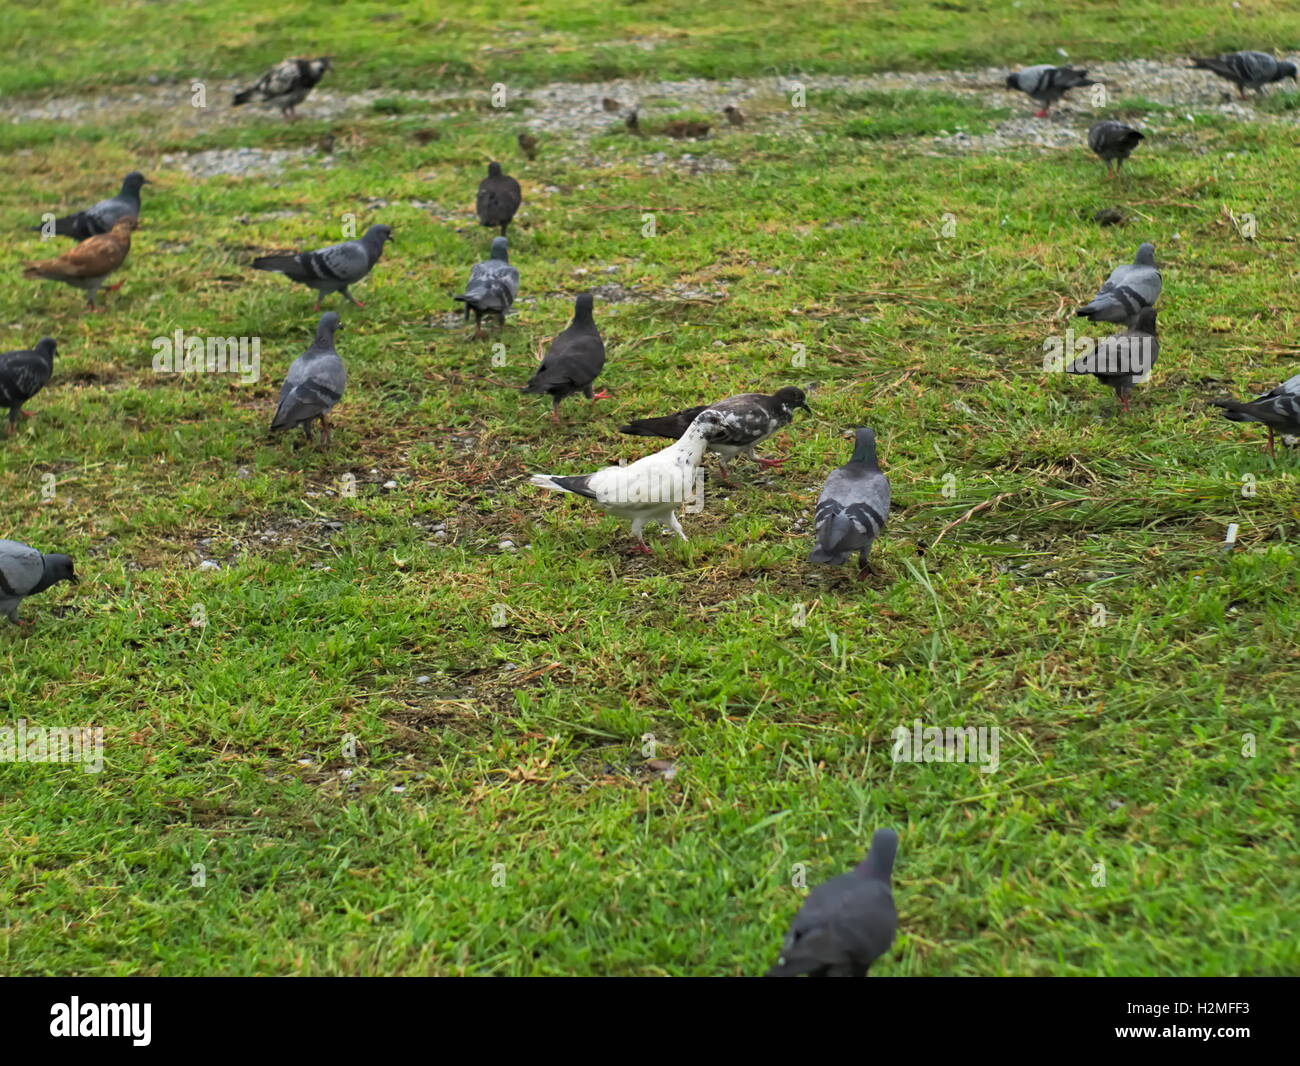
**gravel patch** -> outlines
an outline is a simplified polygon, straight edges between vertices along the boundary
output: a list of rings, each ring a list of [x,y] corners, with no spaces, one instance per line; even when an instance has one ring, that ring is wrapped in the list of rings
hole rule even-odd
[[[1047,119],[1034,119],[1032,101],[1005,88],[1006,67],[960,71],[888,72],[868,75],[798,75],[741,79],[661,81],[619,80],[594,83],[554,83],[513,93],[515,110],[495,112],[477,110],[487,97],[460,89],[452,91],[368,90],[349,94],[317,89],[302,106],[303,116],[330,121],[367,112],[382,98],[441,105],[428,117],[435,122],[461,113],[447,107],[475,108],[484,119],[575,142],[579,150],[594,137],[622,131],[623,115],[604,112],[599,102],[606,96],[640,112],[643,127],[652,127],[666,115],[688,110],[717,118],[704,143],[729,129],[720,111],[729,103],[741,104],[750,127],[774,134],[797,130],[804,112],[790,105],[790,94],[802,84],[810,111],[817,111],[819,93],[938,91],[978,98],[984,105],[1010,108],[1016,114],[992,131],[973,134],[958,130],[916,141],[936,151],[980,152],[1024,145],[1049,150],[1077,146],[1082,132],[1098,116],[1085,90],[1077,90]],[[230,94],[245,82],[225,81],[207,83],[208,108],[193,108],[191,84],[169,84],[81,97],[0,101],[0,122],[53,121],[89,125],[116,117],[169,115],[197,132],[214,126],[281,121],[274,109],[229,107]],[[1192,111],[1242,122],[1297,124],[1300,114],[1274,115],[1256,111],[1252,100],[1240,101],[1227,83],[1186,63],[1133,59],[1090,65],[1090,74],[1106,79],[1111,99],[1139,99],[1178,111],[1153,114],[1141,124],[1155,132],[1176,131]],[[197,176],[272,173],[311,152],[239,150],[167,157]],[[700,153],[655,152],[642,158],[644,168],[698,174],[734,169],[731,162]]]
[[[315,151],[306,149],[288,150],[272,150],[248,148],[205,150],[195,153],[173,153],[164,155],[161,160],[161,169],[179,169],[194,177],[204,179],[219,176],[265,176],[279,173],[291,165],[312,161],[316,167],[329,168],[335,165],[332,159],[321,159]]]

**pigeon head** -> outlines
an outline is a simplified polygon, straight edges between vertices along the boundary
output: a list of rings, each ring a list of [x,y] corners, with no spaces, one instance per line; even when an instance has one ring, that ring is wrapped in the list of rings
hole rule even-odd
[[[574,322],[588,322],[592,320],[594,304],[594,298],[591,293],[582,293],[577,296],[575,301],[574,318]]]
[[[707,409],[698,415],[692,423],[690,428],[699,431],[707,441],[719,440],[724,438],[727,431],[723,421],[723,415],[719,412],[712,409]]]
[[[801,389],[794,387],[783,387],[773,397],[787,414],[792,414],[794,409],[801,408],[811,413],[811,408],[806,404],[805,394]]]
[[[502,169],[500,163],[495,161],[489,163],[488,170],[488,177],[496,177],[502,175]]]
[[[1154,250],[1154,245],[1148,242],[1145,242],[1139,246],[1135,259],[1135,264],[1154,267],[1156,264]]]
[[[75,574],[73,560],[66,554],[51,553],[43,555],[44,573],[42,583],[42,590],[62,581],[67,581],[71,583],[78,583],[78,579]]]
[[[1019,88],[1018,73],[1013,73],[1006,78],[1005,85],[1007,89],[1014,90],[1018,90]]]
[[[323,314],[319,321],[315,339],[318,344],[323,342],[327,343],[331,342],[335,332],[342,329],[340,316],[335,312],[331,311]]]
[[[491,246],[491,258],[497,260],[508,262],[508,241],[506,237],[502,236],[498,236],[493,239]]]
[[[1278,67],[1278,76],[1277,80],[1288,77],[1294,81],[1298,81],[1297,74],[1297,64],[1289,62],[1279,62]]]
[[[383,244],[392,239],[392,227],[382,224],[376,224],[368,228],[362,239],[368,243],[377,243],[382,248]]]
[[[124,237],[129,235],[133,231],[141,228],[140,224],[137,218],[133,216],[128,216],[118,220],[113,226],[111,232],[118,237]]]
[[[332,69],[332,57],[328,56],[323,56],[311,61],[310,66],[315,74],[319,75]]]
[[[56,342],[53,338],[45,337],[38,341],[33,350],[39,355],[51,361],[57,353],[57,347]]]
[[[132,171],[126,175],[123,181],[122,190],[125,193],[137,193],[143,184],[147,184],[152,183],[143,174],[137,171]]]
[[[851,461],[868,463],[874,465],[876,461],[876,439],[874,431],[869,427],[861,427],[856,430],[855,437],[855,447]]]

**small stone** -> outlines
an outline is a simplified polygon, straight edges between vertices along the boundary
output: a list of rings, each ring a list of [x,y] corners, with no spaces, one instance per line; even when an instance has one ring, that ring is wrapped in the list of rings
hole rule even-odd
[[[199,565],[198,569],[201,571],[207,571],[218,570],[221,568],[219,563],[213,560],[204,560]]]
[[[431,679],[429,675],[419,675],[415,680],[416,684],[423,685],[428,684]]]
[[[389,491],[394,490],[398,487],[398,483],[394,480],[389,480],[384,483],[383,486],[384,489]]]
[[[498,544],[498,548],[503,551],[510,551],[512,552],[516,550],[513,541],[508,539],[503,539]]]

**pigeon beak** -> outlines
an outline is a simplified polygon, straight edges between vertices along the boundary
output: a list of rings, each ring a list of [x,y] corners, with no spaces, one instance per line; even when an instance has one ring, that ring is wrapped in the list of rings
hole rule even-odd
[[[147,178],[143,178],[142,180],[142,184],[154,184],[151,180]]]
[[[798,406],[805,410],[812,417],[813,412],[810,406],[805,402],[801,402]]]

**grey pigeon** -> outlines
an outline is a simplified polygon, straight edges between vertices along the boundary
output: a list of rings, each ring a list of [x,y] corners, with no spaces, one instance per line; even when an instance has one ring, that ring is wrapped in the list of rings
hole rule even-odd
[[[1088,144],[1091,150],[1107,163],[1108,176],[1114,163],[1114,173],[1118,176],[1123,163],[1145,136],[1141,132],[1123,123],[1112,120],[1102,120],[1091,126],[1088,133]]]
[[[1265,84],[1276,82],[1288,77],[1297,81],[1297,67],[1295,63],[1279,61],[1269,54],[1253,51],[1241,51],[1213,57],[1192,57],[1193,69],[1206,69],[1235,84],[1241,97],[1245,98],[1247,88],[1256,89],[1262,96]]]
[[[652,551],[645,543],[642,530],[649,521],[666,524],[685,541],[686,537],[675,514],[676,507],[690,497],[695,487],[696,474],[706,446],[721,430],[721,417],[715,412],[705,410],[700,414],[680,439],[662,450],[626,466],[608,467],[589,475],[571,476],[533,475],[529,481],[536,486],[586,497],[604,510],[630,521],[635,543],[634,550],[648,554]]]
[[[331,68],[332,57],[322,57],[311,59],[293,57],[283,60],[264,75],[251,87],[236,94],[233,99],[233,106],[239,106],[252,101],[278,106],[286,120],[296,118],[295,107],[301,103]]]
[[[64,554],[45,554],[20,542],[0,539],[0,615],[7,616],[14,624],[21,624],[18,613],[19,605],[24,598],[41,592],[61,581],[77,582],[72,559]]]
[[[474,311],[476,327],[475,337],[482,336],[481,321],[485,315],[496,315],[504,328],[506,311],[511,307],[517,295],[519,284],[519,274],[517,269],[509,263],[507,238],[498,236],[492,242],[490,258],[477,264],[472,268],[466,292],[452,298],[464,304],[464,316],[467,321],[470,313]]]
[[[851,552],[859,554],[859,578],[870,572],[869,555],[874,540],[881,532],[888,518],[891,499],[889,481],[878,467],[875,435],[872,429],[862,426],[856,431],[854,452],[849,462],[832,471],[824,484],[815,512],[816,546],[809,556],[810,561],[837,566],[843,564]]]
[[[1300,435],[1300,373],[1252,401],[1242,402],[1229,399],[1212,401],[1212,405],[1223,409],[1224,417],[1235,422],[1257,422],[1265,424],[1269,434],[1268,443],[1270,455],[1275,455],[1274,434],[1276,429],[1285,434]]]
[[[89,208],[57,219],[54,224],[54,233],[80,241],[112,230],[114,224],[122,218],[131,217],[139,218],[141,213],[141,202],[140,193],[142,185],[151,182],[138,171],[132,171],[124,177],[120,191],[116,196],[100,201]],[[37,226],[33,230],[40,231],[43,227]]]
[[[582,293],[576,298],[574,316],[570,325],[555,338],[531,379],[522,389],[525,394],[549,394],[552,399],[552,420],[558,423],[560,402],[568,396],[580,391],[591,401],[611,398],[607,392],[593,393],[592,384],[603,368],[605,361],[605,348],[593,319],[594,300],[590,293]]]
[[[1037,117],[1046,117],[1051,106],[1058,102],[1070,89],[1099,84],[1087,78],[1087,71],[1066,66],[1060,67],[1043,64],[1026,68],[1007,77],[1005,85],[1009,89],[1024,92],[1041,105],[1041,109],[1036,113]]]
[[[5,433],[14,434],[20,413],[27,417],[32,417],[29,413],[21,411],[22,405],[38,393],[50,381],[56,349],[56,341],[47,337],[39,341],[33,350],[22,350],[0,353],[0,408],[8,408],[8,418]]]
[[[1144,307],[1138,312],[1134,325],[1126,331],[1097,341],[1092,351],[1075,360],[1065,368],[1065,373],[1094,375],[1104,384],[1112,388],[1121,407],[1127,412],[1130,408],[1129,399],[1134,383],[1146,381],[1158,357],[1159,345],[1157,329],[1157,316],[1154,308]]]
[[[256,259],[251,264],[253,269],[280,273],[317,291],[318,295],[315,310],[320,311],[322,297],[338,291],[357,308],[365,306],[350,295],[349,287],[365,278],[380,258],[385,244],[392,236],[391,226],[373,224],[359,240],[351,240],[310,252],[267,256]]]
[[[346,369],[334,346],[334,333],[341,328],[339,314],[328,311],[321,317],[313,344],[305,353],[297,358],[290,367],[282,388],[277,409],[270,427],[271,433],[300,426],[307,440],[311,440],[311,423],[319,418],[321,446],[328,445],[332,431],[326,417],[343,395],[347,378]]]
[[[786,386],[773,395],[746,394],[730,397],[711,405],[690,408],[668,416],[636,420],[619,428],[622,433],[679,439],[702,411],[711,410],[721,414],[722,433],[710,441],[708,451],[718,454],[724,479],[729,480],[728,462],[741,452],[760,466],[778,467],[786,460],[757,457],[753,452],[756,446],[790,423],[795,409],[800,408],[811,413],[802,390]]]
[[[504,174],[498,162],[490,162],[487,175],[479,185],[476,200],[476,213],[481,225],[487,227],[500,227],[501,236],[506,235],[506,230],[519,208],[522,200],[522,193],[518,182],[513,178]]]
[[[1143,308],[1153,306],[1160,295],[1162,280],[1154,257],[1154,246],[1150,243],[1144,243],[1139,246],[1133,263],[1116,267],[1093,299],[1075,312],[1075,317],[1084,317],[1095,322],[1104,322],[1132,326],[1136,323],[1138,314]]]
[[[766,975],[772,977],[809,976],[828,977],[866,976],[872,963],[888,951],[899,925],[890,883],[899,836],[891,829],[876,830],[867,856],[855,869],[816,886],[809,893],[788,932],[778,962]]]

